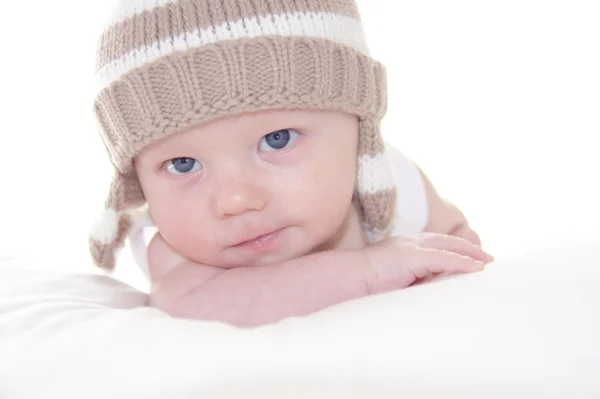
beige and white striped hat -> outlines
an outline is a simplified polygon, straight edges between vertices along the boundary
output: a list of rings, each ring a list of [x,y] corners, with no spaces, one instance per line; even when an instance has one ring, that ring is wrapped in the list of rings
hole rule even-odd
[[[123,246],[131,225],[131,212],[146,203],[133,164],[133,159],[144,147],[158,139],[197,124],[228,115],[270,109],[317,109],[345,111],[356,115],[360,118],[357,183],[355,199],[360,206],[364,228],[372,242],[388,234],[394,218],[396,192],[379,127],[387,106],[386,77],[384,67],[369,55],[357,6],[354,0],[119,0],[99,42],[96,71],[100,86],[93,108],[100,127],[100,132],[115,171],[105,209],[90,234],[90,250],[95,264],[108,272],[115,267],[116,253]]]

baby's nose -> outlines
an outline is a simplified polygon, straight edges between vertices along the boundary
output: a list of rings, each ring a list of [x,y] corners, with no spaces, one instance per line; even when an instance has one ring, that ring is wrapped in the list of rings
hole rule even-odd
[[[218,218],[223,219],[233,216],[240,215],[248,211],[255,211],[263,209],[267,201],[267,197],[266,192],[257,179],[253,179],[248,176],[238,176],[235,178],[230,178],[226,179],[217,185],[213,197],[213,205],[215,214]]]

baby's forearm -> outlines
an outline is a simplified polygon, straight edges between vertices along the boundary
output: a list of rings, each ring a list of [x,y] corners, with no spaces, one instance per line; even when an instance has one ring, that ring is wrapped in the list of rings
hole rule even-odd
[[[317,253],[294,259],[278,264],[256,267],[244,267],[226,270],[214,274],[195,289],[172,302],[167,311],[173,316],[205,320],[217,320],[245,327],[249,327],[274,322],[286,317],[303,316],[341,302],[368,295],[368,261],[359,251],[342,251],[338,250]]]

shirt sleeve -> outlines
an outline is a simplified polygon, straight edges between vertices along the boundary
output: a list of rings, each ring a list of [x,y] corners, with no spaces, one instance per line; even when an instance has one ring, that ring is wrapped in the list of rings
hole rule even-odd
[[[397,191],[397,197],[395,225],[392,235],[407,235],[420,233],[426,228],[428,221],[428,206],[424,182],[422,177],[417,168],[400,150],[389,143],[386,143],[386,152],[394,174]]]

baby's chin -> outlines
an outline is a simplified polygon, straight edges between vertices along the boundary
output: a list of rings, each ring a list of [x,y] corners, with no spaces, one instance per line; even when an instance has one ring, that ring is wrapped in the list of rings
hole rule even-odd
[[[307,251],[297,251],[291,252],[265,254],[262,256],[243,259],[224,259],[216,262],[215,267],[227,269],[231,269],[245,267],[265,267],[283,263],[318,251],[310,250]]]

